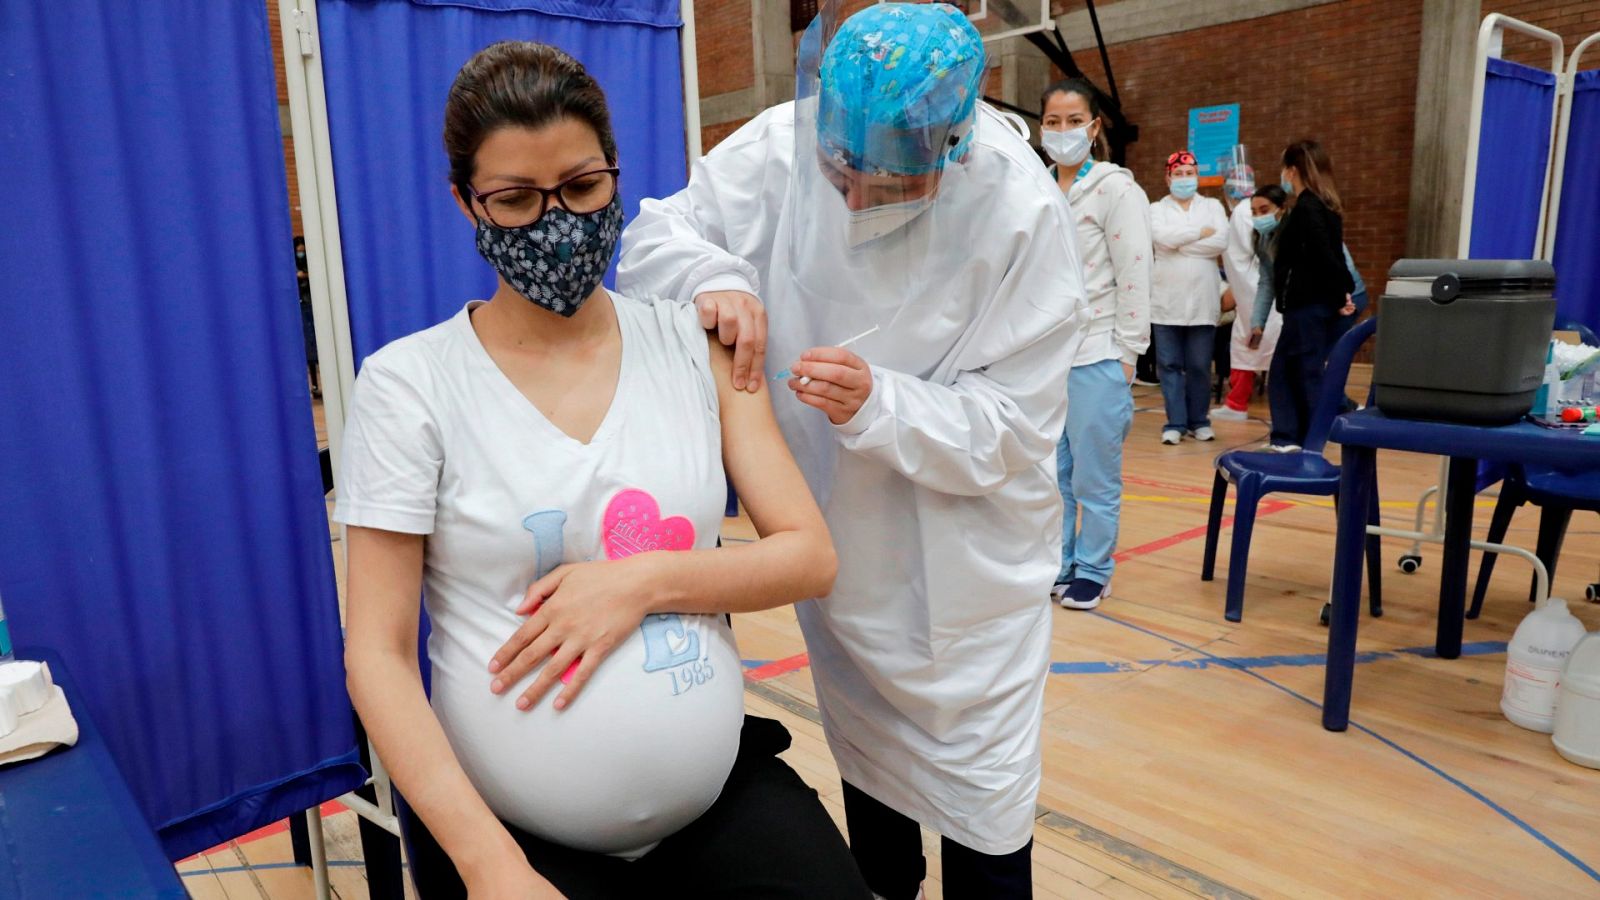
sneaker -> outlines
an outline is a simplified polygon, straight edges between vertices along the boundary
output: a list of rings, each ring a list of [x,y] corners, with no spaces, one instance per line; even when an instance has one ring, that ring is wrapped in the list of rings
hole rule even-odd
[[[1201,426],[1191,432],[1195,439],[1202,442],[1209,442],[1215,440],[1215,434],[1213,429],[1209,426]]]
[[[1141,375],[1136,375],[1134,379],[1133,384],[1137,386],[1158,387],[1161,382]]]
[[[1247,412],[1236,410],[1225,405],[1211,410],[1210,417],[1214,419],[1243,422],[1249,419]]]
[[[1058,584],[1052,591],[1052,598],[1065,609],[1090,610],[1099,606],[1103,598],[1109,594],[1108,586],[1086,578],[1075,578],[1066,585]]]
[[[1274,453],[1285,454],[1301,452],[1302,448],[1300,445],[1290,444],[1272,444],[1267,447],[1267,451]]]
[[[1161,443],[1165,445],[1176,445],[1180,443],[1182,437],[1182,433],[1175,429],[1167,429],[1162,432],[1161,439]]]

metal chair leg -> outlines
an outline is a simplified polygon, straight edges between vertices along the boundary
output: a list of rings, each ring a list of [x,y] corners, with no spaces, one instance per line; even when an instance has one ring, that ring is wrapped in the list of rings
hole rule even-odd
[[[1487,543],[1502,544],[1516,510],[1522,502],[1513,490],[1502,490],[1494,511],[1487,536]],[[1477,619],[1480,615],[1490,581],[1497,562],[1498,554],[1485,551],[1482,556],[1472,599],[1466,618]]]

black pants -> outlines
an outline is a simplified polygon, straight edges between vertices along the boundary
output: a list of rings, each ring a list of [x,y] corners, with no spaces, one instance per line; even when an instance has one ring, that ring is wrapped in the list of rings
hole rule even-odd
[[[636,861],[561,847],[507,825],[534,869],[572,900],[642,897],[761,898],[788,900],[867,899],[870,895],[839,832],[815,793],[776,754],[788,748],[791,736],[777,721],[746,716],[737,760],[719,798],[707,812]],[[452,862],[416,816],[402,806],[402,822],[406,833],[414,882],[421,900],[467,897]]]
[[[1336,334],[1338,313],[1327,307],[1304,307],[1286,311],[1283,315],[1282,331],[1269,369],[1268,396],[1271,415],[1271,443],[1281,445],[1304,445],[1320,390],[1323,371]]]
[[[851,850],[872,891],[886,900],[912,900],[926,875],[926,860],[923,855],[920,828],[916,822],[886,806],[845,781],[843,791]],[[947,900],[1021,900],[1032,897],[1031,840],[1022,849],[1002,855],[982,854],[944,837],[941,841],[942,880],[943,894]]]

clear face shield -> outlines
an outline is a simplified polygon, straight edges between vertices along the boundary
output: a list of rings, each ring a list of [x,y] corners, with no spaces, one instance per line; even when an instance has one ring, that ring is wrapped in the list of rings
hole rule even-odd
[[[795,142],[788,204],[787,261],[793,281],[816,320],[813,330],[819,343],[833,344],[873,325],[887,333],[898,316],[970,258],[972,241],[981,239],[984,224],[962,214],[968,188],[964,170],[976,145],[985,60],[981,40],[960,12],[941,4],[885,4],[866,8],[842,23],[835,20],[838,3],[825,3],[801,41],[796,67]]]

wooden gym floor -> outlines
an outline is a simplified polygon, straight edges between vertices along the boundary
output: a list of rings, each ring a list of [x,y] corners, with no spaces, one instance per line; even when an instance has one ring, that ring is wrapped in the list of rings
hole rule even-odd
[[[1253,543],[1244,622],[1234,626],[1222,618],[1227,532],[1215,583],[1198,581],[1213,456],[1220,450],[1263,442],[1265,424],[1219,422],[1217,443],[1161,447],[1158,389],[1136,388],[1139,414],[1126,447],[1126,484],[1118,568],[1111,598],[1095,613],[1055,610],[1055,661],[1045,700],[1044,775],[1033,852],[1038,897],[1600,897],[1600,773],[1566,763],[1547,738],[1510,725],[1498,711],[1506,642],[1527,610],[1528,568],[1517,560],[1501,560],[1481,620],[1467,623],[1467,653],[1454,662],[1431,658],[1440,548],[1425,546],[1422,572],[1407,577],[1394,566],[1406,544],[1385,541],[1385,617],[1363,617],[1351,730],[1328,734],[1318,724],[1326,633],[1316,620],[1328,589],[1334,518],[1330,502],[1286,497],[1262,510]],[[818,723],[810,673],[792,610],[736,617],[735,630],[746,660],[748,709],[784,721],[796,740],[785,757],[817,790],[842,824],[839,782]],[[311,898],[310,871],[294,867],[282,824],[181,863],[185,881],[196,898]],[[1592,630],[1600,626],[1600,608],[1582,602],[1584,586],[1600,572],[1600,530],[1592,517],[1578,514],[1561,559],[1554,590]],[[1409,527],[1419,493],[1436,479],[1436,458],[1386,453],[1379,458],[1385,524]],[[326,807],[333,888],[342,900],[368,896],[353,813]],[[1514,522],[1509,542],[1532,548],[1537,512],[1526,508]],[[937,840],[929,837],[929,897],[940,897]],[[727,538],[750,538],[748,523],[733,521]],[[1478,502],[1481,535],[1493,500]]]

